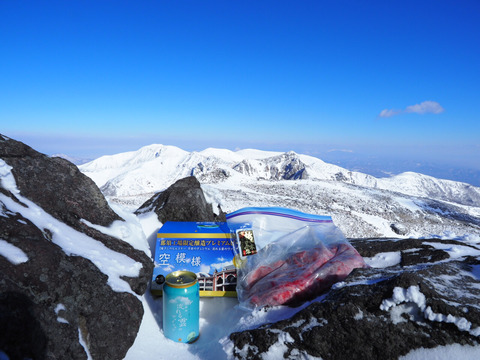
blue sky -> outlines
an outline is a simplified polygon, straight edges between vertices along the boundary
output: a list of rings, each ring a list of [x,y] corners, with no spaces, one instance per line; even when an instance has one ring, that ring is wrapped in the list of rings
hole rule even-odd
[[[425,160],[433,160],[480,169],[479,115],[480,111],[480,1],[462,1],[238,1],[159,0],[131,1],[22,1],[0,0],[0,133],[22,141],[42,152],[91,157],[133,150],[152,143],[176,145],[186,150],[201,150],[208,147],[292,150],[321,157],[332,150]]]

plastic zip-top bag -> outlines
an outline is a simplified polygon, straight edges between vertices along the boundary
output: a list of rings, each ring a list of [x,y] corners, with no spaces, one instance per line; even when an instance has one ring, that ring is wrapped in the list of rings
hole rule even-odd
[[[308,214],[285,208],[243,208],[227,215],[227,223],[232,233],[232,243],[235,256],[234,263],[237,269],[237,294],[241,306],[248,308],[281,305],[297,306],[304,301],[312,299],[329,289],[331,285],[346,278],[353,269],[367,266],[363,259],[334,224],[331,217]]]

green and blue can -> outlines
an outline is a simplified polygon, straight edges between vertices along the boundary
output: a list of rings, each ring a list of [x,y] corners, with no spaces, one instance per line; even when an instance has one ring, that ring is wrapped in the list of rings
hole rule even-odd
[[[196,274],[188,271],[176,271],[167,275],[163,287],[163,330],[166,337],[177,342],[190,343],[194,342],[199,337],[199,286]]]

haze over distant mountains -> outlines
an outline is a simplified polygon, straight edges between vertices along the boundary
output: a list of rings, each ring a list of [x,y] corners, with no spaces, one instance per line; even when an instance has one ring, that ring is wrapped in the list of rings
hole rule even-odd
[[[326,152],[321,154],[320,158],[325,161],[351,170],[366,173],[378,177],[384,177],[398,174],[409,171],[420,173],[438,178],[469,183],[475,186],[480,186],[480,167],[477,169],[459,164],[447,164],[436,161],[428,160],[420,160],[412,158],[392,157],[361,154],[353,152],[336,151]]]

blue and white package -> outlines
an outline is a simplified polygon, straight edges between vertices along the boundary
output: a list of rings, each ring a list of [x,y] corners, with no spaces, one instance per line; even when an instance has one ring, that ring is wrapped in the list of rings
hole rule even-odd
[[[171,272],[180,270],[194,272],[199,280],[200,296],[236,296],[236,270],[233,264],[233,251],[230,239],[230,230],[225,222],[166,222],[159,230],[157,236],[154,259],[154,270],[151,285],[151,293],[160,295],[162,291],[162,280]]]

